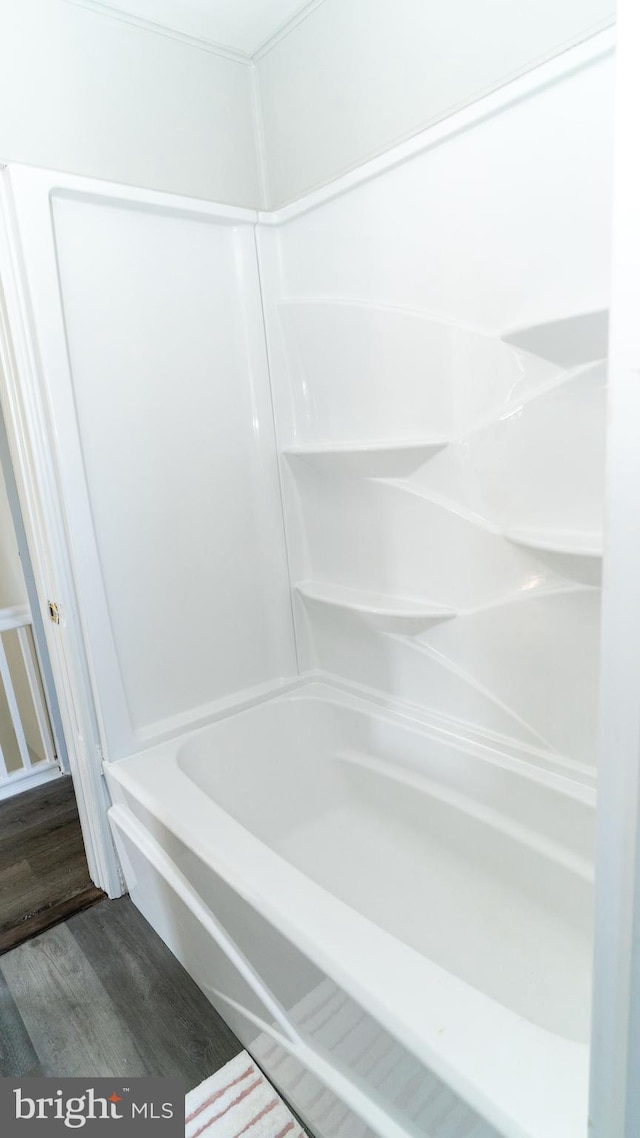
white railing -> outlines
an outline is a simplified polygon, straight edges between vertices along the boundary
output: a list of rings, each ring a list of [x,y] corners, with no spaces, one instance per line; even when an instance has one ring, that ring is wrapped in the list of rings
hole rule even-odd
[[[17,782],[41,781],[43,776],[50,776],[58,770],[48,712],[44,699],[39,670],[31,629],[31,615],[28,606],[0,609],[0,679],[5,697],[0,710],[0,798],[10,790],[15,791]],[[28,734],[33,745],[29,746]],[[2,745],[4,740],[6,753]]]

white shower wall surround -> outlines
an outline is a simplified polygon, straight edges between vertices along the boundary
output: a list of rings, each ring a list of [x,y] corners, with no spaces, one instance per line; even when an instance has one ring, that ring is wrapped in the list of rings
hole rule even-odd
[[[485,337],[413,314],[358,304],[308,301],[282,303],[290,377],[300,377],[292,448],[285,447],[287,526],[303,667],[323,669],[546,752],[550,761],[589,766],[593,760],[597,690],[598,581],[602,542],[602,475],[604,467],[605,371],[603,361],[564,369]],[[319,422],[321,437],[309,437],[308,424]],[[463,399],[471,377],[477,382],[468,400]],[[361,406],[364,431],[355,433]],[[409,344],[412,366],[402,356]]]
[[[299,653],[303,669],[319,668],[528,748],[534,761],[588,778],[595,758],[600,566],[602,548],[609,237],[610,63],[602,62],[307,214],[259,235],[276,412]]]
[[[131,896],[319,1138],[498,1138],[586,1138],[599,588],[602,536],[613,60],[605,50],[569,57],[552,82],[515,89],[501,108],[411,158],[328,200],[268,217],[53,175],[17,167],[9,175],[54,438],[79,607],[114,803],[110,815]]]

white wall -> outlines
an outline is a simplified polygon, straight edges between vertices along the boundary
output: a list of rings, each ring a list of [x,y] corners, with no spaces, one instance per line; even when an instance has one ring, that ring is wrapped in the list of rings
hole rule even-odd
[[[247,65],[61,0],[0,0],[0,160],[20,162],[239,205],[258,205],[258,177],[251,105],[251,72]]]
[[[10,173],[23,254],[60,459],[60,477],[71,535],[71,552],[107,755],[118,758],[163,735],[198,721],[228,701],[294,674],[296,665],[277,466],[253,227],[211,219],[211,213],[127,203],[107,190],[78,193],[76,180],[14,165]],[[64,314],[64,327],[54,307],[59,286]]]
[[[407,308],[488,332],[503,333],[517,327],[607,306],[609,293],[610,227],[614,61],[611,54],[557,84],[548,86],[491,118],[278,228],[285,297],[335,297]]]
[[[584,554],[583,535],[593,533],[593,550],[602,543],[603,367],[567,373],[568,361],[554,363],[515,349],[501,337],[510,330],[608,307],[614,59],[610,53],[410,159],[278,226],[261,230],[260,241],[279,445],[304,451],[281,462],[292,582],[313,582],[320,603],[295,600],[300,667],[318,667],[507,739],[506,746],[543,747],[553,762],[591,765],[595,753],[598,668],[598,557]],[[454,616],[421,631],[375,618],[397,605],[444,608]],[[393,462],[397,442],[444,441],[448,444],[407,471]],[[385,466],[376,455],[346,464],[344,446],[386,449]],[[335,605],[335,588],[352,595],[352,607]],[[607,354],[602,342],[592,358]]]
[[[613,19],[615,7],[611,0],[452,0],[439,6],[419,0],[326,0],[255,63],[261,106],[261,146],[255,145],[251,66],[65,0],[0,0],[0,158],[238,205],[276,207],[328,181],[557,52]],[[258,148],[264,157],[267,201],[261,201]]]
[[[326,0],[257,62],[264,139],[269,208],[277,207],[330,180],[482,95],[613,21],[616,5],[610,0],[447,0],[437,5],[425,0]]]

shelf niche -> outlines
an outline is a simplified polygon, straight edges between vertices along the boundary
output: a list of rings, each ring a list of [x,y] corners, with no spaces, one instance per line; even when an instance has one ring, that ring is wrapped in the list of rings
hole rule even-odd
[[[609,321],[608,310],[598,310],[593,312],[576,314],[564,318],[515,329],[504,334],[502,338],[505,343],[567,368],[571,368],[607,358],[608,349]]]
[[[448,439],[433,439],[426,441],[347,442],[293,446],[284,449],[283,453],[289,462],[304,461],[322,470],[353,474],[363,477],[382,478],[397,478],[408,477],[448,445]]]
[[[452,619],[458,614],[452,609],[426,601],[377,593],[324,582],[304,581],[296,584],[295,590],[305,603],[321,605],[342,610],[357,617],[373,629],[380,631],[402,633],[406,635],[416,635],[441,622]]]
[[[544,553],[593,559],[600,559],[603,554],[603,535],[597,531],[540,530],[523,528],[521,529],[511,529],[505,532],[506,539],[519,546]]]

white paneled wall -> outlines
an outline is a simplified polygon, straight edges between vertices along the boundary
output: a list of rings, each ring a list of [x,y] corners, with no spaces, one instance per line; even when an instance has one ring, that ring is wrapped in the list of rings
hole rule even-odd
[[[18,162],[238,205],[275,208],[327,182],[531,68],[614,20],[613,0],[533,0],[511,5],[499,0],[458,0],[438,5],[417,0],[324,0],[256,55],[222,54],[196,38],[208,30],[207,16],[170,1],[120,4],[113,9],[90,0],[0,0],[0,103],[6,110],[0,122],[0,160]],[[224,12],[216,11],[211,26],[220,33],[212,38],[250,50],[286,19],[291,5],[273,5],[271,12],[246,13],[247,28],[234,12],[226,34]],[[141,26],[122,12],[146,17],[157,26]]]
[[[614,20],[613,0],[532,0],[512,6],[500,0],[461,0],[439,5],[413,0],[323,0],[255,56],[223,54],[197,38],[207,18],[174,3],[105,5],[73,0],[0,0],[0,104],[8,109],[0,122],[0,160],[18,162],[238,205],[275,208],[336,177],[563,50]],[[291,6],[274,6],[271,13],[254,14],[240,36],[236,18],[228,30],[242,48],[266,38],[287,15]],[[147,17],[157,28],[129,20],[122,10]]]
[[[607,307],[610,251],[609,231],[613,98],[613,58],[595,65],[521,103],[289,224],[282,234],[283,263],[281,293],[289,299],[343,299],[408,308],[461,326],[498,333],[575,312]]]
[[[83,615],[90,636],[94,686],[105,704],[109,753],[118,755],[199,721],[235,699],[276,686],[297,673],[288,571],[293,589],[301,670],[319,668],[536,752],[540,761],[589,769],[593,763],[599,567],[602,539],[603,404],[609,252],[612,55],[593,56],[549,83],[436,145],[297,217],[258,227],[262,293],[253,238],[257,216],[12,167],[11,178],[69,509]],[[261,301],[266,313],[288,543],[284,539]]]
[[[290,558],[302,668],[319,668],[456,721],[457,727],[526,751],[545,766],[588,775],[595,757],[600,563],[602,549],[606,357],[613,62],[609,55],[395,168],[260,236]]]
[[[166,196],[152,199],[106,184],[72,181],[16,165],[11,175],[32,301],[38,325],[48,395],[53,410],[63,490],[73,536],[72,554],[107,753],[114,758],[214,713],[230,700],[262,694],[296,672],[278,473],[253,226],[254,213],[221,210]]]
[[[0,0],[0,105],[5,109],[0,120],[0,160],[24,163],[239,205],[259,205],[259,182],[252,116],[250,67],[166,34],[158,34],[66,0]]]
[[[256,63],[261,101],[269,208],[275,208],[336,177],[454,111],[597,30],[616,18],[613,0],[529,0],[506,4],[503,0],[448,0],[438,3],[421,0],[326,0]]]

